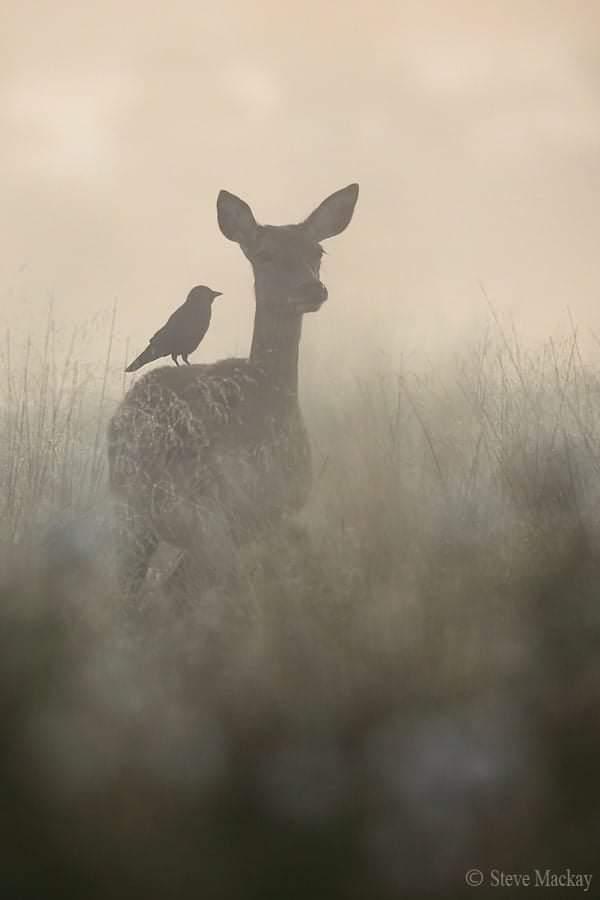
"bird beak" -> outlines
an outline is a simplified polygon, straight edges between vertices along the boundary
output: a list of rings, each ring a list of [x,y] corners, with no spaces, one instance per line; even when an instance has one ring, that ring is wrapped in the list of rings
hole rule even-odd
[[[214,299],[215,298],[219,296],[222,296],[222,292],[214,291],[213,292],[212,291]]]

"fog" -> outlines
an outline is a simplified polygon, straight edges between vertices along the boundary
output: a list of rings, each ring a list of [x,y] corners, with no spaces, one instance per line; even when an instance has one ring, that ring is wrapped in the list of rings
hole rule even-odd
[[[4,725],[0,756],[0,854],[6,896],[117,898],[330,898],[465,897],[465,884],[491,886],[490,873],[575,872],[592,880],[600,839],[600,654],[600,478],[599,267],[596,187],[600,177],[600,4],[547,0],[289,3],[284,0],[76,4],[10,0],[3,8],[0,48],[0,698]],[[224,292],[194,363],[248,352],[254,303],[250,266],[217,227],[215,201],[221,187],[245,198],[261,223],[298,222],[331,192],[359,181],[359,201],[348,228],[327,243],[321,272],[330,300],[305,320],[301,354],[302,404],[313,461],[310,497],[304,434],[291,378],[263,364],[174,370],[133,382],[121,372],[196,283]],[[162,507],[181,514],[182,529],[156,533]],[[295,342],[281,330],[280,360]]]
[[[249,200],[260,222],[298,221],[330,192],[354,180],[361,183],[361,196],[352,229],[329,245],[324,270],[332,302],[306,325],[303,361],[330,358],[332,365],[346,366],[377,353],[411,358],[436,353],[479,328],[488,314],[482,282],[494,306],[511,317],[523,335],[542,336],[568,327],[569,312],[585,334],[600,327],[597,291],[600,262],[596,247],[600,215],[594,192],[600,178],[600,72],[597,61],[599,7],[584,2],[462,2],[292,3],[271,2],[203,4],[179,0],[164,8],[139,2],[85,5],[23,2],[5,4],[0,49],[1,324],[26,331],[44,318],[51,297],[59,326],[90,320],[118,303],[117,335],[141,346],[195,283],[206,283],[225,292],[197,361],[247,351],[253,304],[251,273],[238,248],[224,240],[216,225],[215,198],[222,186]]]

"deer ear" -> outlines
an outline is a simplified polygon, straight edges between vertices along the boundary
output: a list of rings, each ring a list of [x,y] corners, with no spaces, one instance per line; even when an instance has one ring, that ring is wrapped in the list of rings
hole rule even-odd
[[[358,197],[359,187],[356,183],[348,186],[334,193],[328,197],[308,216],[303,225],[311,239],[317,243],[340,233],[347,227],[351,220]]]
[[[235,195],[225,190],[220,190],[217,201],[217,216],[220,229],[224,236],[230,240],[246,245],[251,243],[258,226],[251,209],[248,204]]]

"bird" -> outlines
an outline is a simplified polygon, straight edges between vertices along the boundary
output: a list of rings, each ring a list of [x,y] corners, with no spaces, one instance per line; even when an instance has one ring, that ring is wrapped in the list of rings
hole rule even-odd
[[[162,328],[154,334],[145,350],[124,370],[128,373],[133,372],[150,362],[170,355],[177,366],[179,355],[187,365],[190,365],[188,355],[196,350],[206,333],[210,324],[213,300],[218,296],[222,296],[222,292],[215,291],[206,286],[201,285],[193,287],[185,301],[170,317]]]

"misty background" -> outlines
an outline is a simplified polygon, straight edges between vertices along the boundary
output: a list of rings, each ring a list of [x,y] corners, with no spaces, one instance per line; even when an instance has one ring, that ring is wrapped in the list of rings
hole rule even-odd
[[[513,319],[521,336],[540,337],[570,328],[569,315],[579,324],[581,341],[600,328],[598,235],[600,211],[595,189],[600,179],[600,70],[597,51],[600,10],[596,4],[547,0],[492,2],[305,2],[300,5],[272,0],[210,4],[177,0],[168,7],[138,2],[83,5],[25,1],[5,3],[0,41],[0,232],[0,325],[25,334],[44,323],[50,300],[59,329],[80,322],[103,322],[117,302],[117,339],[139,349],[196,282],[223,290],[208,337],[193,359],[197,362],[248,351],[253,310],[252,273],[238,248],[223,238],[216,225],[215,202],[219,188],[227,188],[249,201],[259,221],[276,224],[300,220],[329,193],[352,181],[361,182],[361,198],[351,230],[329,245],[323,271],[332,302],[305,323],[302,366],[328,371],[378,358],[434,356],[481,328],[489,313],[480,282],[496,308]],[[82,359],[96,352],[93,327],[80,348]],[[105,329],[98,327],[99,352],[106,342]]]
[[[5,896],[23,898],[289,898],[464,897],[466,870],[521,872],[548,865],[598,875],[600,715],[600,395],[599,213],[595,195],[600,175],[600,4],[546,0],[291,3],[284,1],[71,4],[11,0],[3,5],[0,44],[0,696],[4,724],[0,753],[0,863]],[[224,292],[194,363],[248,352],[254,304],[251,270],[239,249],[217,230],[215,200],[222,187],[247,199],[261,223],[298,222],[330,193],[356,180],[362,189],[351,226],[327,245],[321,273],[331,298],[318,314],[306,316],[301,355],[302,399],[315,464],[312,496],[298,517],[243,547],[222,541],[231,576],[210,592],[193,583],[184,598],[168,594],[175,547],[159,548],[137,603],[125,598],[114,581],[115,529],[107,482],[105,436],[122,389],[133,383],[121,371],[197,282]]]

